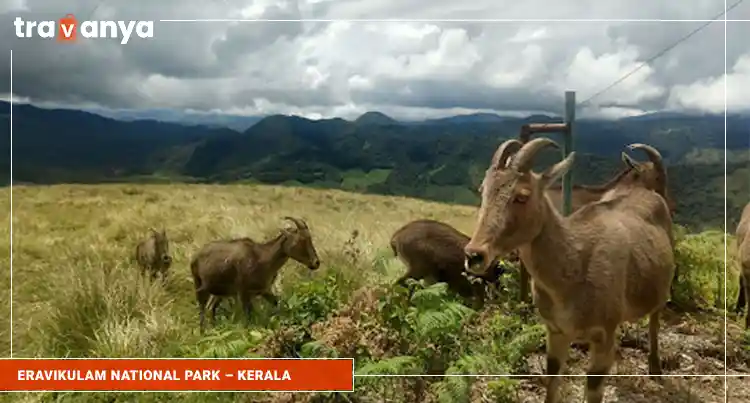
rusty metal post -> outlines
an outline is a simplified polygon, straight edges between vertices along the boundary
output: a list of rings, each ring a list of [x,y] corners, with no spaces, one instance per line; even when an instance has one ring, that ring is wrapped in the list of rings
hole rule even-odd
[[[574,127],[576,103],[575,91],[565,91],[565,111],[564,122],[566,126],[566,130],[564,131],[563,158],[566,158],[573,150]],[[572,191],[572,168],[562,177],[563,199],[563,214],[567,216],[571,213],[572,205],[571,199]]]

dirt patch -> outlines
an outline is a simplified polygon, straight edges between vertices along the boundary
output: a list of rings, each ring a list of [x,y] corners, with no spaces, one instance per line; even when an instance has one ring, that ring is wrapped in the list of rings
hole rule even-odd
[[[744,403],[750,401],[750,376],[738,376],[734,377],[727,377],[727,403]]]

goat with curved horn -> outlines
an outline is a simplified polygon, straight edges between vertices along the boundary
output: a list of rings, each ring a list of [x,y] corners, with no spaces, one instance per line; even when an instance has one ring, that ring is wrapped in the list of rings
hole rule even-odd
[[[206,244],[193,256],[190,266],[199,307],[200,329],[204,331],[206,309],[210,312],[211,322],[215,323],[215,310],[224,298],[234,296],[238,298],[247,316],[251,315],[253,297],[260,296],[277,307],[279,303],[278,297],[272,292],[272,285],[276,280],[280,270],[290,258],[308,267],[312,272],[320,267],[320,260],[312,239],[312,235],[303,220],[290,217],[283,217],[295,224],[301,230],[297,231],[283,230],[275,237],[264,242],[256,242],[249,238],[240,238],[214,241]]]
[[[629,182],[617,185],[599,200],[585,205],[569,216],[562,216],[545,191],[571,169],[575,156],[573,152],[540,174],[531,170],[534,157],[545,147],[559,148],[553,140],[539,137],[529,142],[516,153],[509,167],[485,173],[481,204],[474,233],[464,249],[467,272],[481,277],[490,271],[493,261],[517,250],[524,266],[533,280],[533,299],[547,330],[547,375],[558,375],[564,372],[571,342],[589,343],[591,357],[587,373],[586,402],[602,403],[604,391],[604,376],[608,374],[615,360],[617,328],[624,322],[636,322],[645,316],[649,317],[650,352],[648,358],[649,374],[661,374],[658,340],[660,313],[667,303],[675,269],[671,215],[664,198],[652,190],[637,184],[641,171]],[[559,403],[560,377],[554,376],[548,383],[545,403]]]

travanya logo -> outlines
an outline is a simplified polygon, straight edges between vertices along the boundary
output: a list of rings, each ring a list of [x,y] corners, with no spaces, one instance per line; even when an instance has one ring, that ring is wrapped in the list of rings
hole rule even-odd
[[[68,14],[57,22],[53,21],[25,21],[17,16],[14,22],[16,36],[20,38],[33,38],[35,30],[38,37],[48,39],[56,37],[59,42],[73,42],[77,40],[78,33],[85,38],[116,38],[121,37],[121,44],[127,44],[134,32],[139,38],[153,38],[153,21],[84,21],[79,25],[73,14]]]

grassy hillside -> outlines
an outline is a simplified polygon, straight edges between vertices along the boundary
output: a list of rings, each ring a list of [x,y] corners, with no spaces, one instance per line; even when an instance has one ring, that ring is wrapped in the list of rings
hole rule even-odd
[[[403,196],[475,206],[479,199],[475,191],[492,153],[501,140],[517,136],[524,123],[559,121],[550,117],[503,118],[489,114],[459,116],[420,122],[400,122],[377,112],[369,112],[354,121],[340,119],[310,120],[299,117],[278,115],[266,117],[244,131],[145,120],[120,121],[81,111],[40,109],[30,105],[14,105],[14,178],[15,182],[44,184],[126,182],[157,183],[260,183],[346,190],[372,194]],[[669,168],[670,186],[678,201],[677,222],[697,230],[724,225],[724,147],[729,148],[728,221],[731,232],[750,191],[750,175],[747,170],[750,145],[750,117],[739,115],[729,117],[725,145],[724,117],[717,115],[696,116],[673,114],[658,114],[612,121],[582,119],[576,123],[575,146],[578,155],[574,170],[574,183],[587,184],[601,183],[612,177],[621,167],[620,154],[628,143],[641,142],[656,146],[664,156]],[[0,102],[0,185],[10,178],[9,104]],[[560,156],[547,152],[540,165],[549,164]]]
[[[338,191],[256,185],[70,185],[13,187],[14,303],[13,353],[18,357],[234,357],[329,356],[354,357],[358,374],[543,374],[543,331],[529,307],[518,304],[516,272],[509,273],[503,281],[505,290],[481,312],[471,311],[439,285],[424,289],[418,283],[410,304],[405,292],[388,287],[404,270],[387,247],[391,233],[409,220],[426,217],[445,221],[468,233],[475,219],[475,209],[397,197],[366,195]],[[249,236],[260,240],[275,235],[285,214],[307,219],[323,264],[314,274],[293,261],[284,266],[276,287],[283,303],[278,313],[260,301],[249,330],[228,302],[216,328],[201,337],[198,332],[198,312],[188,266],[191,255],[204,243],[219,238]],[[685,311],[667,313],[661,340],[666,374],[724,374],[723,233],[679,234],[678,261],[684,276],[678,287],[678,303]],[[542,401],[543,385],[538,378],[393,378],[359,377],[351,401],[490,402]],[[614,379],[608,393],[622,401],[723,402],[722,379],[670,378],[660,383],[644,377]],[[40,394],[24,396],[25,401],[148,401],[185,401],[298,402],[345,401],[340,395],[176,394]],[[173,271],[165,286],[140,279],[131,259],[134,246],[150,226],[166,228],[172,243]],[[643,323],[625,328],[617,373],[646,374],[646,328]],[[750,363],[749,338],[741,332],[736,317],[729,315],[729,373],[747,373]],[[9,354],[9,315],[0,315],[0,352]],[[571,351],[571,374],[583,374],[587,356],[579,351]],[[730,262],[728,299],[731,306],[737,293],[735,264]],[[582,396],[583,378],[571,378],[565,388],[573,397]],[[0,305],[9,306],[9,277],[1,279]],[[349,178],[353,186],[370,180],[365,175]],[[8,189],[0,191],[2,208],[8,208]],[[6,267],[10,256],[4,255],[0,264]],[[15,395],[0,399],[22,401]]]

